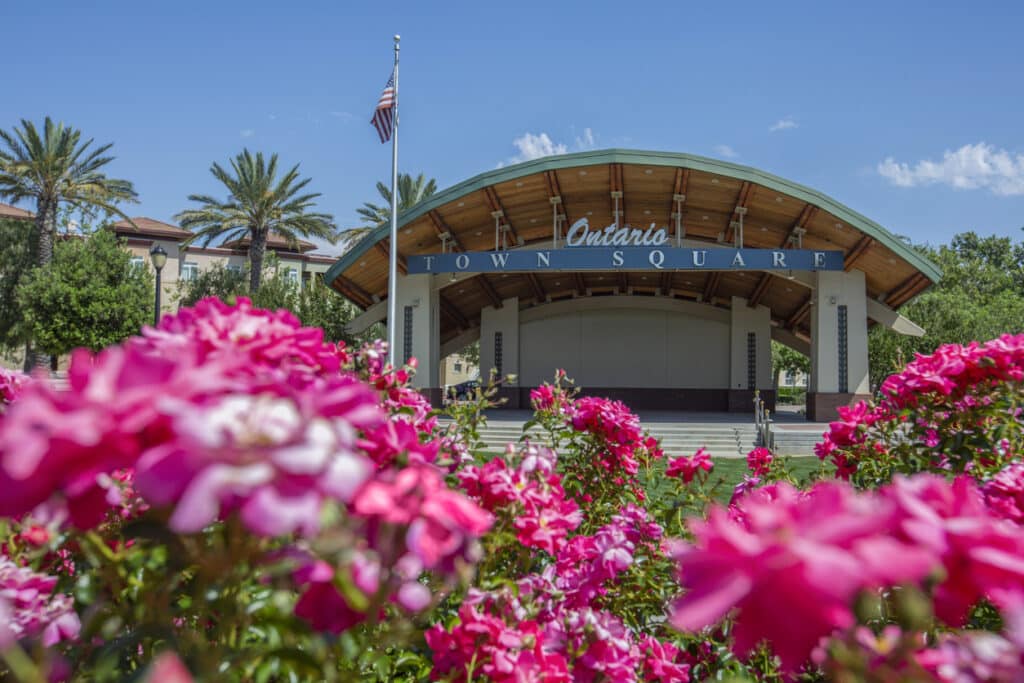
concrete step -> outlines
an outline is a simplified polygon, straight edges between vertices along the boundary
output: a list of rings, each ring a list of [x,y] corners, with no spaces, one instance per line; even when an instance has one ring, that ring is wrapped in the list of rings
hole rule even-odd
[[[736,458],[745,456],[754,446],[756,441],[756,431],[752,424],[739,422],[653,422],[642,425],[659,441],[661,447],[669,456],[690,455],[703,447],[714,457]],[[517,420],[497,420],[491,419],[480,431],[480,436],[485,445],[485,453],[501,453],[507,444],[518,442],[523,435],[522,427],[523,423]],[[537,428],[528,431],[527,436],[539,441],[543,439],[543,431]]]
[[[798,456],[814,454],[814,446],[822,440],[821,432],[808,430],[794,430],[772,429],[775,451],[781,454]]]

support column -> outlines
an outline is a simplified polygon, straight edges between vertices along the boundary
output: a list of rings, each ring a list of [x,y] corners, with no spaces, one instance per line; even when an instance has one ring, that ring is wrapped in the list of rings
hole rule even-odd
[[[432,286],[432,274],[399,276],[397,284],[397,302],[398,326],[396,358],[404,362],[413,357],[417,358],[418,368],[412,382],[414,387],[424,392],[432,402],[440,400],[441,390],[439,380],[440,352],[439,332],[440,328],[439,294]]]
[[[730,380],[728,396],[729,412],[752,412],[755,389],[760,391],[769,408],[774,411],[775,399],[771,374],[771,310],[764,306],[749,307],[745,298],[732,297],[730,319]]]
[[[867,333],[867,309],[864,273],[856,270],[848,272],[823,271],[816,273],[816,284],[811,307],[811,370],[807,398],[807,418],[813,421],[828,421],[836,418],[836,407],[850,405],[870,396]]]
[[[480,376],[482,385],[489,381],[492,368],[496,371],[499,379],[512,375],[516,376],[512,381],[504,382],[498,396],[507,399],[506,407],[519,408],[520,404],[518,384],[519,368],[519,312],[518,297],[503,300],[501,308],[489,306],[482,309],[481,314],[480,341]]]

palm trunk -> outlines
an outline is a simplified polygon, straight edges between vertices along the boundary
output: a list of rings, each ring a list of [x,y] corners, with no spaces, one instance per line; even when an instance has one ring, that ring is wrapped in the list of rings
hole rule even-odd
[[[249,256],[250,260],[250,295],[254,295],[259,289],[261,282],[263,263],[266,249],[267,233],[267,229],[261,229],[251,228],[251,239]]]
[[[37,214],[35,218],[36,238],[36,264],[41,267],[48,265],[53,259],[53,245],[57,219],[56,212],[56,203],[50,200],[40,199],[37,203]]]
[[[37,267],[45,267],[52,261],[57,218],[57,204],[54,200],[40,198],[37,202],[37,211],[35,219],[36,239],[36,256],[35,260]],[[31,359],[26,358],[26,365],[30,365],[34,370],[49,373],[52,362],[50,355],[33,348],[29,352],[27,346],[27,353],[31,353]]]

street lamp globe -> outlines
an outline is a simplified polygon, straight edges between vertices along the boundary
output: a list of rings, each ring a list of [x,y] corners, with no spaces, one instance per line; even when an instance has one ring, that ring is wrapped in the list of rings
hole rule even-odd
[[[159,323],[161,307],[161,271],[166,263],[167,257],[167,252],[158,244],[154,244],[150,251],[151,262],[155,270],[155,290],[154,313],[154,326]]]
[[[166,251],[158,244],[154,244],[150,251],[151,263],[157,272],[161,271],[165,264],[168,256]]]

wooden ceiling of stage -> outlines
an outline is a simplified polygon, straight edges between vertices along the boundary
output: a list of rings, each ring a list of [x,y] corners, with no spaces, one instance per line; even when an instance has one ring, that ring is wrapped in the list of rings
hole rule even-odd
[[[448,231],[455,236],[455,251],[493,251],[496,211],[503,211],[502,223],[510,225],[510,240],[530,248],[550,244],[552,237],[552,197],[561,197],[562,233],[578,218],[588,217],[593,227],[614,223],[614,191],[621,191],[622,224],[643,227],[653,223],[674,230],[674,195],[684,195],[683,222],[686,238],[716,246],[720,237],[730,246],[734,237],[730,224],[738,220],[737,209],[744,208],[744,246],[754,248],[785,248],[796,228],[804,228],[803,248],[844,251],[846,268],[865,272],[868,295],[895,309],[931,285],[939,275],[934,267],[877,224],[817,192],[751,168],[689,155],[612,150],[551,157],[492,171],[445,190],[399,217],[399,270],[404,271],[404,256],[441,252],[440,235]],[[718,271],[494,273],[462,278],[441,290],[442,340],[478,325],[482,308],[516,296],[523,307],[565,298],[623,293],[651,296],[670,296],[728,307],[733,295],[770,307],[774,323],[805,337],[810,321],[810,289],[784,277],[760,272]],[[387,297],[388,228],[372,230],[325,274],[332,287],[363,308]]]

